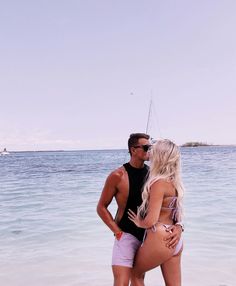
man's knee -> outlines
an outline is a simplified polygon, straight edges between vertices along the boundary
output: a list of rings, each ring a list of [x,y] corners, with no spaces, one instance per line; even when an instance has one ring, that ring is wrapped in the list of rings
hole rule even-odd
[[[129,286],[130,276],[126,274],[123,273],[123,276],[122,274],[118,275],[120,274],[114,274],[114,286]]]
[[[116,277],[118,278],[114,278],[114,286],[129,286],[129,279],[128,279],[124,277],[118,277],[120,278]]]
[[[119,266],[113,266],[112,269],[113,267],[114,284],[114,286],[128,286],[129,284],[130,279],[131,275],[131,268]]]

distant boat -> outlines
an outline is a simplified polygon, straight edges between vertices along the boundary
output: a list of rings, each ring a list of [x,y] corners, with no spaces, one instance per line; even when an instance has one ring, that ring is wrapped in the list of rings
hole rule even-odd
[[[1,153],[0,151],[0,155],[9,155],[10,154],[6,149],[5,147],[4,149]]]
[[[145,133],[151,135],[149,134],[151,130],[150,131],[151,123],[151,115],[153,111],[154,105],[154,101],[153,103],[152,97],[150,100],[148,114],[147,122],[146,126]],[[151,143],[152,144],[156,143],[157,139],[152,138],[152,135],[150,139]],[[158,123],[157,120],[156,118],[156,123]],[[159,132],[160,134],[160,129]]]

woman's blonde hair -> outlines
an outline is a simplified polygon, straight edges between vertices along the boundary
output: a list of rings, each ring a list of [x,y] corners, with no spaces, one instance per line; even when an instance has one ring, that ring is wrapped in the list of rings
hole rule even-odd
[[[141,217],[145,217],[147,213],[149,201],[150,193],[150,188],[153,183],[161,179],[171,182],[174,186],[177,192],[177,207],[176,220],[181,221],[183,209],[182,204],[184,189],[181,176],[181,171],[180,152],[178,146],[168,139],[158,140],[152,147],[150,155],[150,167],[149,176],[144,186],[142,196],[143,202],[139,208],[138,213]]]

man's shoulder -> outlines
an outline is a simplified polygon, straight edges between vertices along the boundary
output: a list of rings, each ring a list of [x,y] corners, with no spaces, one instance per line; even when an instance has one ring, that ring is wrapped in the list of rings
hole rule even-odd
[[[124,178],[125,172],[126,172],[124,167],[122,166],[119,167],[111,172],[108,177],[107,180],[116,184],[117,184]]]
[[[111,172],[110,175],[111,177],[118,178],[122,178],[125,172],[125,170],[124,166],[121,166]]]

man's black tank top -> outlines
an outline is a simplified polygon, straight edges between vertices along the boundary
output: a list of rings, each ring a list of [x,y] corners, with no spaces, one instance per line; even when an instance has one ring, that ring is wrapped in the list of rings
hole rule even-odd
[[[125,210],[123,216],[118,224],[122,231],[129,233],[135,236],[138,240],[142,241],[145,229],[139,228],[128,218],[128,209],[130,209],[137,213],[137,207],[141,206],[142,200],[142,194],[143,186],[147,178],[148,170],[149,172],[149,168],[146,164],[142,169],[132,167],[129,163],[127,163],[123,165],[126,170],[128,174],[129,182],[129,193],[127,202]]]

